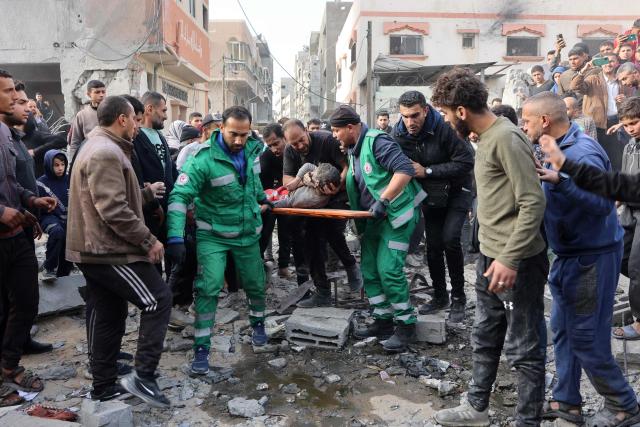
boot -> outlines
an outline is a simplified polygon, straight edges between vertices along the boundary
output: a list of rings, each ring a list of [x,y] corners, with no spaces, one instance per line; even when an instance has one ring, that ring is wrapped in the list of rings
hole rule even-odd
[[[325,294],[317,291],[310,296],[310,297],[303,300],[297,303],[297,307],[304,308],[324,307],[332,305],[331,296],[330,292]]]
[[[398,353],[406,351],[408,344],[415,341],[416,337],[416,325],[415,324],[398,324],[395,329],[394,333],[383,345],[384,349],[389,352]]]
[[[345,268],[351,292],[358,292],[363,286],[363,281],[361,272],[359,264],[355,263],[354,265],[348,268]]]
[[[362,340],[371,337],[376,337],[381,340],[387,339],[393,334],[394,330],[393,319],[374,319],[374,323],[370,325],[365,325],[361,327],[356,328],[353,333],[354,338]]]
[[[441,300],[433,299],[429,302],[420,306],[418,310],[419,314],[423,315],[435,313],[439,311],[443,310],[449,307],[450,303],[449,299],[447,296],[446,299]]]

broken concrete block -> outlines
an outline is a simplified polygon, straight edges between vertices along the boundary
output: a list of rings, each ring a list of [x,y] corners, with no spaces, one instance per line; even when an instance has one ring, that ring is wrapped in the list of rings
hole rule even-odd
[[[298,345],[331,349],[337,349],[343,347],[348,337],[352,318],[354,314],[354,310],[342,309],[330,307],[321,307],[317,308],[305,309],[297,308],[286,322],[286,335],[289,342]]]
[[[325,377],[325,381],[329,384],[333,384],[338,382],[341,381],[341,377],[339,375],[335,374],[330,374]]]
[[[49,419],[27,415],[23,411],[11,410],[0,416],[0,425],[3,426],[37,427],[80,427],[81,423]]]
[[[38,371],[39,377],[44,380],[66,380],[74,377],[78,374],[75,365],[70,362],[65,362],[60,365],[49,367],[49,368]]]
[[[211,349],[217,352],[224,353],[229,353],[231,346],[231,336],[223,335],[216,335],[211,337]]]
[[[130,406],[120,401],[110,401],[102,402],[89,399],[84,399],[80,411],[80,418],[81,422],[84,427],[116,427],[133,425],[133,414]]]
[[[240,397],[236,397],[228,402],[227,404],[229,412],[232,415],[239,416],[247,418],[259,417],[265,414],[265,410],[263,406],[256,400],[252,399],[248,400]]]
[[[276,369],[281,369],[287,366],[287,360],[284,358],[277,358],[267,362],[270,366]]]
[[[613,311],[612,326],[622,326],[633,323],[633,318],[630,307],[628,301],[620,301],[614,304]]]
[[[85,302],[78,291],[79,288],[86,286],[84,276],[80,275],[70,275],[72,276],[61,277],[51,284],[40,282],[39,289],[39,301],[38,316],[41,317],[76,310],[85,306]]]
[[[240,316],[239,312],[228,308],[222,308],[217,310],[215,317],[215,324],[222,325],[230,323],[238,319]]]
[[[627,364],[640,365],[640,341],[628,340],[626,342]],[[622,369],[624,369],[624,352],[624,340],[612,338],[612,352],[616,360]]]
[[[446,340],[446,325],[444,317],[436,315],[418,315],[417,318],[416,328],[417,342],[426,342],[434,344],[443,344]]]

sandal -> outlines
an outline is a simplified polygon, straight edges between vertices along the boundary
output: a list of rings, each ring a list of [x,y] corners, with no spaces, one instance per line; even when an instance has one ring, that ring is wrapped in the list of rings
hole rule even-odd
[[[617,327],[612,329],[612,337],[617,339],[624,340],[640,340],[640,333],[634,328],[633,324],[632,324],[621,327]],[[620,334],[616,333],[618,332],[623,332]]]
[[[635,414],[631,414],[627,413],[627,416],[622,420],[616,419],[617,412],[607,408],[603,408],[587,420],[586,427],[631,427],[640,424],[640,410],[637,410]]]
[[[582,415],[581,406],[571,405],[567,404],[563,402],[555,401],[551,400],[544,403],[543,408],[542,419],[552,420],[558,418],[568,421],[575,424],[582,425],[584,422],[584,418]],[[551,406],[552,402],[558,404],[558,409],[553,409]],[[574,411],[576,410],[580,412],[578,414],[569,411],[573,410]]]
[[[41,392],[44,388],[44,382],[36,375],[30,371],[26,371],[24,367],[20,366],[16,368],[8,374],[3,372],[4,381],[9,382],[11,386],[14,386],[19,389],[26,392]],[[16,381],[16,377],[20,375],[21,373],[22,375],[20,382]],[[38,386],[33,386],[37,381],[41,384]]]
[[[24,398],[21,397],[16,390],[7,385],[1,383],[0,388],[0,407],[5,407],[18,405],[24,402]]]

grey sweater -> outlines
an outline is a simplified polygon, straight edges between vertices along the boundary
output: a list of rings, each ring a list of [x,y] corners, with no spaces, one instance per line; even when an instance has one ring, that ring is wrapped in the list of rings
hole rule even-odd
[[[94,128],[98,126],[97,109],[92,108],[91,104],[87,104],[84,108],[79,111],[73,121],[71,128],[71,138],[69,142],[69,147],[67,151],[67,156],[70,162],[72,161],[75,153],[87,136]]]

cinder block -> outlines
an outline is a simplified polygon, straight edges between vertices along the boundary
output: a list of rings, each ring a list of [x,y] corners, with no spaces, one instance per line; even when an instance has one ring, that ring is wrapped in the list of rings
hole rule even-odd
[[[434,344],[441,344],[446,342],[446,325],[445,318],[437,315],[418,315],[417,320],[416,327],[417,341],[422,342],[426,342]]]
[[[131,406],[119,401],[110,401],[102,402],[89,399],[84,399],[82,403],[80,414],[80,420],[83,427],[112,427],[133,426],[133,416]]]
[[[286,335],[287,339],[290,343],[304,346],[331,349],[337,349],[343,347],[347,339],[354,310],[342,309],[330,307],[321,307],[319,308],[304,309],[300,308],[296,309],[291,316],[286,322]]]

